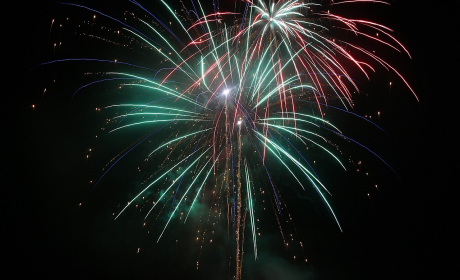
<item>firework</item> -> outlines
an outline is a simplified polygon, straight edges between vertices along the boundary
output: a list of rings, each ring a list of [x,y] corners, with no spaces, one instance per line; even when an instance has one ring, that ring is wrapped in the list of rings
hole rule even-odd
[[[325,204],[341,231],[339,220],[328,199],[331,194],[315,172],[308,154],[308,147],[314,147],[322,151],[342,168],[346,169],[340,158],[341,152],[338,142],[342,140],[352,141],[373,152],[347,136],[336,126],[324,118],[323,107],[338,103],[341,111],[347,111],[354,107],[352,92],[360,90],[349,72],[356,69],[369,79],[368,71],[375,71],[374,63],[396,73],[414,94],[402,75],[383,59],[357,44],[334,37],[336,32],[353,34],[358,38],[377,42],[385,47],[409,54],[402,44],[393,37],[388,27],[370,21],[346,18],[328,11],[333,6],[358,4],[364,2],[387,4],[381,1],[344,1],[325,4],[320,1],[241,1],[242,10],[220,11],[218,2],[211,14],[201,1],[193,1],[190,9],[182,5],[180,14],[166,2],[161,0],[162,9],[169,12],[170,22],[164,22],[135,1],[128,1],[142,11],[142,17],[131,13],[122,20],[78,4],[65,4],[88,10],[111,20],[121,28],[104,37],[90,36],[156,59],[156,65],[138,64],[124,61],[96,59],[64,59],[58,61],[89,60],[95,63],[112,63],[123,66],[118,70],[104,71],[105,77],[84,85],[74,93],[99,82],[116,81],[120,90],[141,93],[149,96],[150,102],[107,105],[103,111],[116,113],[107,120],[105,129],[114,137],[137,130],[144,135],[110,161],[99,178],[95,181],[94,188],[101,184],[112,168],[137,147],[155,138],[157,144],[142,160],[146,162],[154,162],[157,166],[142,183],[142,189],[114,214],[116,220],[130,208],[140,208],[146,220],[161,213],[166,219],[157,238],[159,243],[174,218],[186,223],[196,204],[207,205],[207,227],[211,217],[216,220],[225,219],[228,231],[228,241],[233,247],[235,279],[241,278],[246,220],[250,226],[254,255],[257,260],[258,216],[256,197],[271,202],[284,240],[283,227],[279,220],[287,215],[278,187],[279,183],[273,180],[268,162],[274,162],[282,166],[286,174],[304,190],[313,189]],[[301,108],[307,101],[319,114],[311,114]],[[123,44],[109,38],[120,35],[131,43]]]

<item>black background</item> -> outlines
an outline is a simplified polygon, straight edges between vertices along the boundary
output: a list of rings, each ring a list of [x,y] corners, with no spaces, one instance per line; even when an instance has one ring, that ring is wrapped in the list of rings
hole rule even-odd
[[[217,277],[213,272],[195,273],[193,259],[167,245],[160,246],[144,241],[152,246],[144,256],[135,254],[140,235],[129,222],[113,223],[110,216],[114,203],[107,188],[92,193],[85,183],[91,172],[84,160],[86,154],[83,149],[92,145],[93,130],[87,125],[99,100],[97,96],[70,102],[71,91],[65,91],[65,85],[57,86],[42,98],[43,85],[49,85],[51,75],[47,68],[29,69],[39,63],[51,60],[52,44],[47,40],[51,19],[62,10],[51,1],[20,2],[4,11],[2,42],[4,59],[2,92],[3,122],[2,145],[6,155],[2,159],[2,187],[5,191],[3,207],[6,267],[16,274],[47,278],[81,277],[134,278],[143,277],[207,279]],[[456,55],[455,36],[448,6],[424,5],[419,1],[392,1],[391,14],[376,13],[377,20],[393,28],[396,35],[411,53],[413,60],[400,56],[393,63],[404,75],[420,98],[419,104],[402,85],[391,91],[402,96],[391,98],[391,108],[382,125],[391,136],[377,143],[385,145],[378,154],[384,154],[403,182],[398,184],[391,172],[382,172],[378,177],[386,189],[380,193],[384,202],[372,208],[362,193],[337,190],[338,194],[346,196],[339,205],[344,233],[339,233],[327,216],[319,213],[312,223],[315,228],[304,227],[302,218],[296,224],[307,236],[309,265],[292,263],[280,250],[264,254],[255,264],[249,260],[242,278],[272,279],[367,279],[402,278],[443,279],[455,267],[452,255],[458,242],[452,232],[455,225],[454,189],[459,185],[455,180],[458,150],[454,135],[458,125],[456,121]],[[203,270],[216,266],[209,251],[203,258]],[[84,209],[77,206],[83,199],[90,207]],[[298,206],[293,203],[291,212],[299,214]],[[108,5],[107,10],[116,10],[117,6]],[[348,183],[353,184],[354,175],[350,175]],[[377,78],[377,84],[386,80]],[[377,198],[370,203],[379,204]]]

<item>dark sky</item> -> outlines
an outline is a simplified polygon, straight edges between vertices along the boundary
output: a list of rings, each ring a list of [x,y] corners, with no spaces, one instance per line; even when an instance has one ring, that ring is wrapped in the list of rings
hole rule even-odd
[[[94,135],[102,133],[94,122],[104,121],[95,112],[94,108],[105,104],[106,94],[87,91],[81,98],[70,99],[73,92],[83,84],[81,76],[68,74],[88,70],[67,64],[61,66],[30,68],[40,63],[63,57],[81,57],[98,52],[57,29],[49,36],[51,19],[79,15],[76,11],[49,1],[25,1],[5,11],[3,42],[7,47],[4,75],[4,132],[2,141],[7,157],[3,157],[4,206],[7,266],[19,275],[51,278],[75,277],[134,278],[147,277],[179,279],[228,279],[227,248],[224,243],[205,247],[200,258],[200,271],[196,272],[197,246],[186,241],[194,236],[194,227],[170,227],[168,236],[159,243],[141,229],[142,218],[133,214],[114,222],[111,215],[122,195],[140,180],[132,171],[117,172],[104,184],[92,192],[88,181],[97,177],[107,158],[127,146],[122,139],[105,147],[105,154],[92,154],[89,163],[84,161],[88,147],[95,147]],[[352,171],[331,175],[323,166],[324,175],[319,175],[332,190],[344,233],[339,231],[321,201],[313,195],[288,190],[283,195],[295,220],[296,231],[290,229],[305,245],[301,260],[308,258],[308,263],[293,261],[292,256],[297,251],[284,249],[272,212],[267,214],[263,237],[259,239],[259,261],[251,261],[250,235],[247,231],[245,262],[243,266],[243,279],[416,279],[443,279],[454,265],[449,255],[458,241],[453,238],[454,208],[452,191],[458,184],[454,179],[458,149],[453,138],[458,124],[454,121],[455,79],[452,34],[449,30],[452,26],[438,7],[423,5],[415,1],[392,1],[392,8],[373,13],[372,17],[395,30],[395,34],[411,53],[412,59],[399,55],[389,60],[404,74],[420,99],[418,103],[401,83],[395,83],[388,99],[387,79],[397,80],[382,69],[366,87],[364,93],[377,92],[371,96],[358,99],[357,113],[366,114],[379,110],[383,112],[381,124],[389,135],[383,135],[367,126],[355,127],[355,122],[346,125],[347,117],[340,119],[351,135],[366,141],[393,167],[402,182],[385,166],[356,147],[347,151],[369,164],[366,168],[374,175],[369,179]],[[90,6],[110,13],[126,5],[119,4],[107,5],[95,0]],[[58,38],[75,45],[63,47],[62,54],[53,53],[53,40]],[[374,184],[381,186],[379,194],[370,188]],[[352,15],[357,11],[346,11]]]

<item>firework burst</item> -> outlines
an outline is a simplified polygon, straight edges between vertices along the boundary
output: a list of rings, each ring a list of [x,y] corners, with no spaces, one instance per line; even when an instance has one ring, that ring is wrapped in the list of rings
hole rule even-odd
[[[145,221],[161,214],[166,218],[157,237],[159,243],[174,218],[186,223],[197,204],[207,205],[205,228],[211,226],[210,218],[215,220],[226,219],[229,243],[233,246],[233,276],[240,280],[242,271],[245,225],[250,225],[254,255],[257,260],[257,239],[260,235],[257,222],[260,215],[255,197],[271,202],[284,240],[283,227],[279,220],[290,216],[283,208],[284,203],[267,163],[275,162],[283,167],[285,176],[297,182],[299,187],[306,191],[311,187],[325,204],[340,230],[340,223],[329,201],[330,192],[316,174],[308,155],[308,147],[319,149],[346,171],[345,165],[340,160],[341,151],[337,142],[343,140],[356,142],[324,118],[323,108],[334,100],[344,111],[353,108],[353,91],[360,92],[356,82],[349,73],[351,68],[357,69],[368,79],[368,71],[375,71],[375,63],[395,72],[413,92],[401,75],[387,62],[359,45],[335,38],[334,32],[348,32],[366,40],[375,41],[399,52],[409,53],[390,33],[392,29],[370,21],[345,18],[328,10],[333,5],[349,5],[366,2],[387,4],[381,1],[345,1],[320,4],[325,1],[241,1],[243,11],[236,11],[206,13],[207,8],[199,1],[193,1],[190,10],[183,3],[179,14],[166,2],[161,0],[162,8],[170,13],[171,22],[166,23],[135,1],[130,1],[143,15],[128,14],[129,20],[120,20],[90,8],[74,4],[65,4],[85,9],[112,20],[121,28],[106,37],[90,35],[96,39],[112,43],[110,36],[124,36],[130,44],[114,44],[157,59],[156,65],[141,65],[123,61],[90,59],[95,62],[112,62],[124,70],[104,72],[105,77],[84,85],[75,92],[99,82],[116,81],[120,89],[128,92],[141,92],[150,98],[150,102],[107,105],[104,111],[116,113],[106,122],[106,129],[113,137],[141,130],[144,135],[110,161],[99,179],[95,181],[94,188],[103,183],[110,170],[138,146],[155,139],[157,144],[142,160],[147,163],[152,161],[156,167],[142,183],[142,188],[113,217],[118,220],[130,207],[144,213]],[[314,115],[300,109],[307,102],[320,113]],[[351,54],[351,50],[359,54],[360,60]]]

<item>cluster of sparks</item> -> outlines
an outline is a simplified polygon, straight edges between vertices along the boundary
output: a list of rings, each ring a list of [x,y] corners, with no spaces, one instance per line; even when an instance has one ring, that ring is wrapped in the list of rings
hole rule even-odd
[[[173,33],[170,28],[172,23],[164,23],[134,0],[129,1],[152,18],[148,20],[133,16],[137,25],[149,31],[148,35],[129,24],[92,9],[74,4],[66,4],[90,10],[115,21],[122,27],[122,33],[136,41],[160,60],[163,65],[160,70],[120,61],[110,61],[135,70],[151,71],[156,76],[139,74],[134,71],[105,72],[109,77],[84,86],[108,80],[128,80],[117,86],[132,91],[142,91],[151,96],[152,101],[145,104],[120,104],[107,106],[104,110],[125,112],[108,120],[109,133],[116,135],[133,129],[145,131],[145,135],[109,163],[104,173],[95,183],[95,188],[115,164],[145,140],[159,139],[159,143],[143,160],[160,162],[159,168],[145,180],[140,191],[114,216],[118,218],[129,208],[143,200],[147,219],[159,208],[171,207],[164,226],[158,237],[159,242],[171,221],[178,216],[185,224],[196,203],[209,203],[209,213],[225,213],[230,243],[234,244],[235,278],[240,280],[243,261],[244,230],[247,216],[251,230],[254,256],[257,260],[258,217],[256,198],[259,187],[262,201],[268,192],[277,218],[282,216],[282,202],[276,182],[272,180],[267,162],[272,161],[282,166],[287,176],[296,181],[302,189],[313,188],[324,202],[341,231],[340,223],[328,200],[330,192],[318,177],[308,160],[308,146],[320,149],[345,170],[340,158],[340,147],[321,133],[355,142],[325,118],[322,110],[334,100],[345,112],[354,107],[352,93],[360,91],[348,68],[358,69],[367,79],[369,71],[375,71],[375,63],[399,76],[411,92],[415,94],[403,77],[386,61],[361,46],[335,38],[331,32],[348,32],[366,40],[372,40],[397,51],[409,54],[402,44],[391,35],[392,29],[370,21],[345,18],[328,10],[334,5],[353,5],[364,2],[388,4],[382,1],[362,0],[321,3],[326,1],[281,0],[277,1],[240,0],[245,11],[222,12],[218,10],[218,0],[214,5],[215,13],[207,14],[201,0],[191,0],[193,8],[181,17],[163,0],[159,0],[171,17],[179,32]],[[308,114],[298,108],[308,103],[318,109],[319,115]],[[360,61],[350,52],[359,53]],[[257,183],[263,175],[263,183]]]

